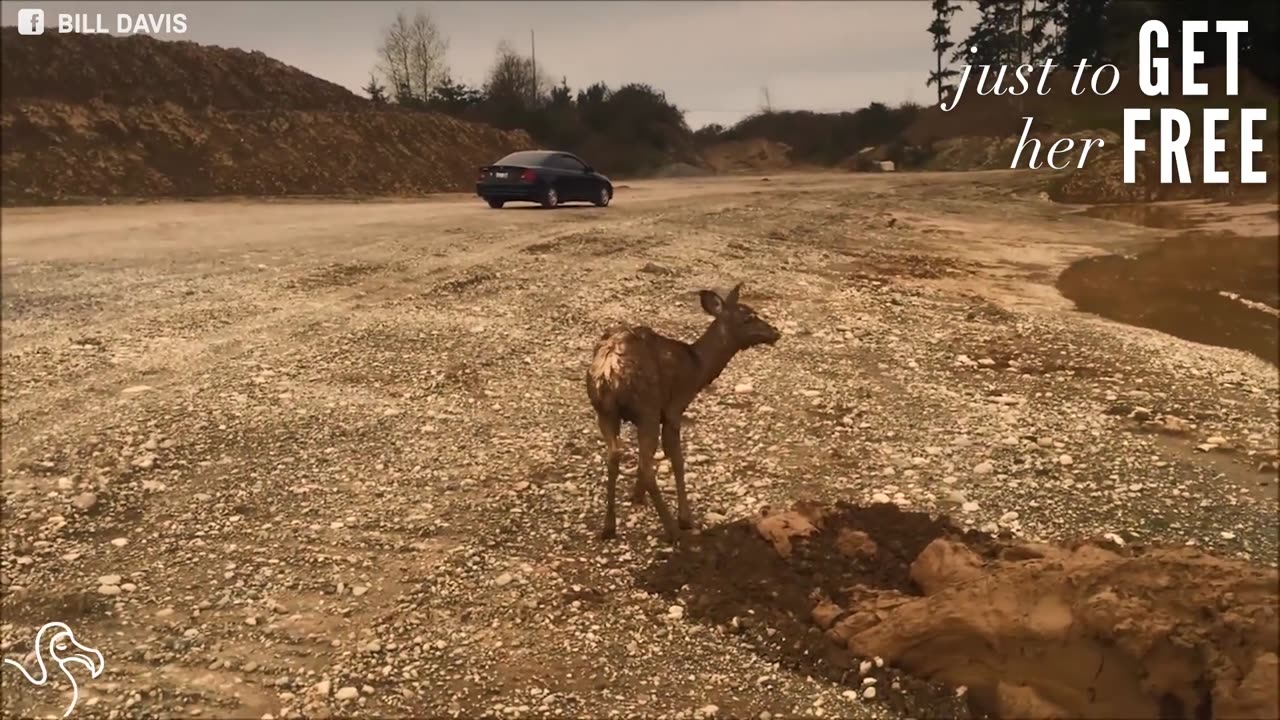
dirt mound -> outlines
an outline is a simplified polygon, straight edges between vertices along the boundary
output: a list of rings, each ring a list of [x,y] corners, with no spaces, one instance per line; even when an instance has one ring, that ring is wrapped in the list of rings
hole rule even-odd
[[[707,166],[718,173],[749,172],[764,170],[777,170],[791,167],[789,156],[791,149],[787,144],[763,139],[754,138],[745,140],[724,142],[709,146],[703,150],[703,156]]]
[[[1263,141],[1263,151],[1254,157],[1254,170],[1265,170],[1269,183],[1249,185],[1240,183],[1239,122],[1225,123],[1220,127],[1219,137],[1226,139],[1226,150],[1217,156],[1217,168],[1229,172],[1230,182],[1218,184],[1207,184],[1202,181],[1203,133],[1194,132],[1187,148],[1188,168],[1192,183],[1161,183],[1158,159],[1159,134],[1146,135],[1147,151],[1137,155],[1134,184],[1123,183],[1123,148],[1120,139],[1108,140],[1105,146],[1092,153],[1084,168],[1070,171],[1054,179],[1048,190],[1051,199],[1063,202],[1082,203],[1113,203],[1206,198],[1227,200],[1253,198],[1261,201],[1274,200],[1280,168],[1280,155],[1276,150],[1276,141],[1280,131],[1280,122],[1272,120],[1257,127],[1255,132]]]
[[[119,37],[109,35],[47,33],[40,36],[19,38],[16,27],[5,27],[0,33],[0,87],[4,102],[27,100],[55,100],[76,105],[96,100],[123,105],[169,103],[190,109],[216,108],[226,110],[359,110],[373,105],[342,86],[315,77],[258,52],[186,42],[163,41],[142,35]]]
[[[533,143],[524,131],[507,132],[437,114],[405,111],[373,105],[340,87],[256,53],[137,37],[53,35],[4,42],[3,103],[0,107],[0,163],[3,204],[80,201],[98,198],[193,197],[224,195],[409,195],[470,189],[476,167]]]
[[[1188,548],[1108,549],[1085,542],[1069,547],[1016,543],[958,529],[948,521],[882,504],[861,508],[842,504],[832,509],[808,506],[719,529],[698,538],[645,579],[653,589],[669,593],[685,591],[691,615],[737,628],[746,618],[768,626],[760,645],[770,652],[859,687],[863,698],[879,698],[916,717],[957,716],[957,693],[969,699],[968,711],[1003,717],[1162,718],[1275,717],[1280,707],[1276,692],[1278,579],[1276,572],[1212,557]],[[860,658],[881,658],[894,668],[883,670]],[[957,689],[951,693],[929,683],[937,681]]]
[[[409,195],[470,188],[476,166],[532,143],[524,132],[506,132],[432,113],[381,112],[235,111],[191,111],[169,104],[125,108],[101,103],[79,106],[45,102],[6,107],[0,117],[4,202],[9,203],[64,201],[98,197],[195,197],[219,195]]]

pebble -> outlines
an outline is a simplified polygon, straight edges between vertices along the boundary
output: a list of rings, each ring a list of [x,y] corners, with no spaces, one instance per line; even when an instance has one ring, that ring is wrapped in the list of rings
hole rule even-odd
[[[120,594],[122,591],[120,587],[115,585],[102,585],[98,587],[97,592],[104,595],[112,596]]]
[[[98,577],[98,581],[100,585],[119,585],[122,579],[121,575],[106,575]]]
[[[752,383],[746,382],[748,383],[742,383],[735,385],[734,392],[740,394],[744,394],[751,393],[754,389]]]
[[[981,508],[978,503],[973,501],[968,501],[963,503],[962,508],[963,512],[968,513],[972,513],[977,511]]]
[[[667,615],[674,619],[681,619],[685,612],[683,607],[679,605],[671,605],[668,610]]]
[[[989,461],[984,461],[975,466],[973,469],[974,474],[981,475],[986,475],[992,473],[994,470],[994,465]]]
[[[873,494],[871,499],[873,503],[887,503],[891,502],[891,498],[886,494],[882,492],[878,492]]]
[[[494,582],[500,587],[505,586],[513,582],[514,578],[512,574],[504,572],[497,577]]]
[[[1072,456],[1068,454],[1061,454],[1058,459],[1059,464],[1063,466],[1069,466],[1073,464],[1074,460]]]
[[[347,686],[340,689],[336,692],[335,697],[338,700],[348,700],[357,698],[359,696],[359,692],[357,688],[351,686]]]
[[[713,718],[719,713],[719,707],[713,704],[709,704],[699,709],[696,714],[698,718]]]
[[[873,686],[867,686],[863,691],[862,695],[864,699],[874,699],[876,696],[876,688]]]
[[[94,493],[88,492],[77,495],[72,501],[72,505],[76,508],[82,511],[86,511],[90,510],[98,504],[98,498]]]
[[[859,665],[859,671],[860,675],[865,675],[870,672],[873,665],[872,660],[862,660]]]
[[[112,545],[118,547],[122,547],[126,546],[129,542],[127,538],[120,537],[122,538],[117,538],[110,541]]]

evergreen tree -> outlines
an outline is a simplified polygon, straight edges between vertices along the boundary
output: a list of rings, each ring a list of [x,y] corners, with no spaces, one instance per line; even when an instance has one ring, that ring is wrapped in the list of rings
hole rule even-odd
[[[371,74],[370,79],[368,84],[362,88],[362,91],[369,95],[370,99],[375,103],[379,104],[383,104],[387,102],[387,98],[385,92],[386,88],[378,82],[375,76]]]
[[[943,55],[956,44],[949,40],[951,31],[950,22],[951,16],[961,9],[959,5],[951,4],[950,0],[933,0],[932,7],[936,16],[928,29],[933,38],[932,48],[935,53],[935,70],[930,73],[927,85],[936,85],[938,102],[942,104],[944,97],[952,86],[947,80],[959,74],[956,70],[944,66]]]

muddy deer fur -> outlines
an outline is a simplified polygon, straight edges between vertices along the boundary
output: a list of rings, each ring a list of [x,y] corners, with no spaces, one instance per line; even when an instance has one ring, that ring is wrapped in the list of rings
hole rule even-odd
[[[586,378],[587,393],[596,414],[605,445],[607,476],[605,517],[601,537],[607,539],[616,536],[616,493],[622,449],[620,438],[621,422],[631,422],[637,429],[639,449],[638,472],[632,495],[633,502],[640,503],[647,492],[660,518],[668,538],[675,542],[680,531],[657,487],[654,456],[660,440],[675,477],[679,529],[693,527],[684,480],[684,466],[680,430],[683,413],[700,392],[713,382],[738,352],[760,344],[774,345],[781,333],[739,300],[740,283],[725,298],[710,290],[699,291],[702,308],[714,318],[696,342],[688,343],[663,336],[645,325],[612,331],[603,335],[595,345],[592,362]]]

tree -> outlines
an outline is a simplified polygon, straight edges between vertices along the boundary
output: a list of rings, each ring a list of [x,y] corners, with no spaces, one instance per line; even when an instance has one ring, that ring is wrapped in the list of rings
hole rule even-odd
[[[950,25],[951,16],[962,8],[958,5],[951,4],[949,0],[934,0],[932,4],[935,16],[927,31],[933,36],[933,43],[932,48],[935,53],[936,69],[930,73],[927,85],[936,85],[937,91],[938,103],[942,104],[944,96],[951,86],[947,81],[959,72],[943,65],[943,56],[950,48],[954,47],[954,43],[949,40],[951,30]]]
[[[386,80],[395,90],[398,102],[409,103],[411,98],[425,104],[441,80],[448,72],[445,58],[448,46],[447,40],[429,14],[420,10],[410,19],[402,12],[397,13],[395,20],[384,32],[383,42],[379,49],[379,69]]]
[[[443,78],[433,90],[430,102],[431,106],[452,114],[461,114],[480,104],[484,98],[483,92],[479,89],[455,82],[449,74],[445,74]]]
[[[385,93],[386,88],[378,82],[376,77],[371,72],[369,83],[361,89],[370,97],[374,103],[383,104],[387,102],[387,98]]]
[[[969,34],[953,56],[953,60],[962,60],[975,65],[1019,64],[1020,36],[1016,24],[1021,17],[1021,0],[1017,0],[1017,7],[1004,0],[978,0],[977,5],[980,16]],[[969,48],[976,48],[975,52],[970,55]]]
[[[536,76],[532,58],[519,55],[508,42],[502,40],[497,49],[497,56],[485,83],[485,92],[488,99],[495,102],[526,108],[536,107],[542,104],[543,98],[539,89],[553,86],[553,82],[543,72],[541,77]]]

